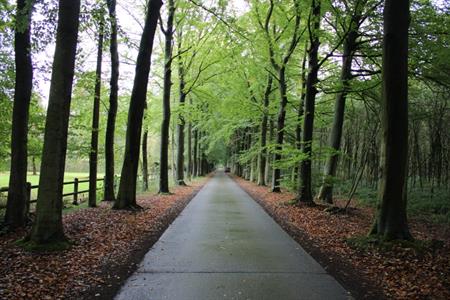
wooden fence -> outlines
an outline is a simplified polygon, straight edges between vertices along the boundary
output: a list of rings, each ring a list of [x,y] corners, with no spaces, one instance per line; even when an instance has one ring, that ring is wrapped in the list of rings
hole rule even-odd
[[[90,189],[84,190],[79,191],[79,186],[80,184],[89,182],[89,178],[74,178],[74,180],[72,181],[68,181],[63,183],[64,186],[73,184],[73,192],[68,193],[64,193],[62,196],[63,198],[71,196],[73,196],[73,199],[72,204],[77,205],[79,204],[79,195],[84,193],[88,193]],[[27,193],[29,201],[28,200],[28,205],[32,204],[37,202],[37,199],[31,199],[32,195],[32,190],[34,189],[38,189],[40,185],[33,185],[29,182],[27,182]],[[9,189],[8,187],[1,187],[0,190],[0,194],[3,193],[7,193]],[[97,181],[103,181],[103,187],[100,187],[96,189],[98,190],[103,189],[104,185],[104,182],[105,178],[98,178]],[[6,207],[0,205],[0,209],[2,209]],[[115,179],[114,182],[116,181]]]

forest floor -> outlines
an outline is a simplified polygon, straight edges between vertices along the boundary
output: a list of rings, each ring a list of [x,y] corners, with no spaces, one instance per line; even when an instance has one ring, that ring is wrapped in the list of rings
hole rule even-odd
[[[0,235],[0,299],[111,299],[130,274],[135,271],[137,265],[146,253],[204,184],[207,179],[200,179],[185,187],[176,187],[171,190],[173,194],[165,195],[144,194],[138,197],[138,204],[145,209],[137,212],[111,210],[112,203],[101,202],[98,208],[89,208],[77,210],[67,214],[63,218],[65,233],[74,245],[70,249],[61,252],[39,253],[28,252],[17,246],[15,242],[26,235],[26,230]]]
[[[294,194],[288,192],[278,193],[271,193],[267,187],[258,186],[254,183],[235,177],[236,182],[246,191],[295,239],[332,275],[357,299],[450,299],[450,228],[448,224],[437,224],[421,219],[411,218],[409,223],[412,234],[417,241],[410,245],[400,245],[396,243],[382,247],[363,243],[358,248],[358,241],[368,241],[365,238],[374,218],[374,208],[354,205],[348,209],[347,213],[334,214],[324,211],[327,206],[319,205],[312,207],[291,205]],[[336,206],[345,206],[345,201],[337,201]],[[353,239],[356,243],[348,242]]]

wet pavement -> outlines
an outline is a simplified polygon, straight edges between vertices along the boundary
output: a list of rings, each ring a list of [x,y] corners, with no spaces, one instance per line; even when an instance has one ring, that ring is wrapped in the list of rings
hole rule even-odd
[[[332,277],[308,254],[244,191],[232,180],[222,172],[218,172],[191,201],[176,220],[170,226],[147,254],[136,272],[129,278],[115,298],[116,300],[135,299],[205,300],[226,299],[278,299],[282,300],[299,299],[350,299],[349,295],[337,281]]]

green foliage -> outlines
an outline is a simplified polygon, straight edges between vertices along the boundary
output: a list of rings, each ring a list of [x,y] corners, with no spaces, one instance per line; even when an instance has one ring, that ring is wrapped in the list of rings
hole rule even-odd
[[[445,187],[428,187],[423,189],[419,188],[413,188],[408,191],[408,210],[412,215],[420,217],[431,220],[438,223],[445,223],[450,224],[450,211],[449,190]]]
[[[446,223],[450,224],[450,203],[448,200],[449,193],[447,187],[437,187],[425,186],[421,188],[418,186],[408,188],[408,203],[407,210],[410,217],[417,218],[423,218],[438,223]],[[377,204],[377,191],[376,186],[373,186],[363,183],[358,188],[354,196],[355,199],[358,204],[375,208]],[[348,195],[349,195],[352,182],[348,181],[339,180],[335,182],[336,197],[342,199],[347,199]]]
[[[416,77],[421,79],[430,80],[438,84],[450,87],[450,79],[446,70],[450,69],[450,52],[448,30],[450,26],[450,8],[448,5],[444,8],[439,8],[431,0],[424,0],[422,1],[417,1],[412,4],[411,14],[412,22],[411,21],[410,55],[411,73]]]
[[[35,94],[33,94],[32,97],[29,110],[28,133],[28,156],[33,158],[39,159],[43,148],[43,141],[44,137],[45,121],[46,113],[44,109],[39,102],[40,101],[39,97]]]
[[[78,75],[78,80],[74,88],[71,109],[71,116],[69,124],[68,156],[74,158],[88,158],[90,151],[90,142],[92,127],[92,115],[94,96],[95,76],[95,72],[86,72]],[[105,130],[106,132],[107,108],[106,103],[108,103],[109,91],[109,85],[103,81],[100,102],[99,144],[99,157],[102,157],[104,150]],[[123,111],[124,107],[119,104],[119,109],[117,121],[117,127],[120,129],[123,122]],[[118,136],[121,137],[122,129],[118,131]]]
[[[0,138],[2,142],[0,144],[0,161],[4,162],[9,158],[9,154],[12,114],[12,103],[14,92],[15,71],[13,51],[13,17],[12,19],[13,6],[8,3],[8,1],[5,1],[0,4],[0,115],[2,116],[2,120],[0,123]]]

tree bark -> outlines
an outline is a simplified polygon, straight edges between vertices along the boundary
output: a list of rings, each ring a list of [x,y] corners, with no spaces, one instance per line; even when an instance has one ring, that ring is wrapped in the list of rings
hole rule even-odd
[[[197,153],[197,171],[196,176],[203,176],[202,160],[203,156],[202,145],[201,141],[202,135],[203,135],[201,131],[198,131],[198,135],[197,148],[198,146]]]
[[[187,150],[188,164],[187,169],[188,179],[190,180],[192,176],[192,126],[191,122],[189,122],[188,127],[188,135],[187,139],[188,139],[187,147],[188,145]]]
[[[27,160],[28,152],[27,147],[28,125],[29,109],[31,98],[33,74],[31,55],[30,34],[32,7],[32,1],[17,0],[17,16],[15,32],[15,64],[16,68],[15,87],[11,140],[11,162],[8,194],[6,211],[4,220],[6,225],[12,229],[24,226],[27,220],[27,191],[26,187],[27,177]]]
[[[36,213],[36,218],[29,239],[31,243],[37,244],[60,243],[67,242],[64,234],[62,220],[62,200],[68,128],[72,87],[78,32],[80,4],[80,0],[59,0],[58,22],[55,52],[53,64],[50,91],[46,121],[39,185]]]
[[[252,132],[251,128],[247,128],[245,136],[245,140],[244,149],[245,152],[249,152],[251,150],[252,136]],[[251,175],[252,163],[252,159],[251,159],[247,161],[245,165],[245,174],[244,178],[251,181]]]
[[[280,94],[280,104],[277,122],[276,141],[275,151],[274,156],[273,163],[278,163],[281,159],[281,152],[283,147],[284,135],[285,120],[286,114],[286,106],[288,102],[287,95],[287,85],[285,75],[285,66],[280,68],[278,75],[278,82]],[[281,170],[278,166],[274,166],[273,170],[272,183],[272,192],[281,192],[280,182],[281,178]]]
[[[297,114],[297,121],[295,133],[295,146],[297,150],[301,151],[302,139],[301,133],[302,131],[302,120],[304,113],[305,98],[306,94],[305,92],[306,88],[306,66],[308,45],[306,42],[305,46],[304,53],[302,60],[301,73],[301,91]],[[294,167],[293,174],[293,180],[294,184],[298,182],[299,172],[299,163]],[[298,189],[297,184],[294,187],[294,189]]]
[[[109,201],[115,201],[114,181],[115,173],[114,148],[115,125],[118,105],[118,97],[119,63],[118,49],[117,36],[116,0],[107,0],[110,21],[111,25],[110,42],[111,68],[110,91],[108,116],[107,119],[106,135],[105,140],[105,170],[104,193],[104,200]]]
[[[351,69],[353,59],[353,55],[356,47],[356,40],[358,37],[358,26],[361,16],[357,11],[349,25],[350,26],[349,31],[343,45],[344,51],[343,51],[340,81],[342,85],[342,90],[336,95],[333,122],[329,139],[329,144],[332,152],[328,157],[324,171],[322,186],[319,193],[318,198],[324,202],[329,203],[333,203],[333,181],[336,173],[340,147],[341,143],[344,118],[346,97],[350,89]]]
[[[273,16],[274,2],[270,0],[270,4],[264,25],[261,25],[265,31],[268,43],[269,57],[273,69],[277,71],[278,79],[277,77],[280,94],[280,104],[277,123],[277,133],[275,151],[273,158],[273,164],[277,164],[281,159],[281,152],[283,148],[284,135],[286,111],[286,106],[288,102],[287,93],[286,71],[286,67],[291,57],[299,42],[300,14],[299,3],[294,0],[295,16],[295,25],[291,40],[286,52],[283,56],[280,62],[277,62],[275,58],[275,53],[272,39],[270,36],[271,32],[270,25],[270,18]],[[274,166],[272,180],[272,192],[280,192],[281,190],[280,186],[281,172],[280,168],[278,166]]]
[[[382,175],[380,180],[378,193],[379,205],[376,220],[370,234],[377,234],[386,239],[412,239],[408,226],[406,210],[407,202],[406,184],[407,170],[408,138],[408,48],[409,0],[386,0],[384,10],[383,65],[382,77],[383,81],[382,114],[381,118],[383,131],[381,149],[381,160],[380,164]]]
[[[183,110],[185,103],[186,98],[186,94],[184,90],[185,88],[184,69],[181,61],[181,57],[179,56],[180,59],[179,64],[178,72],[179,76],[179,105],[180,107],[178,116],[179,120],[177,127],[178,134],[177,139],[178,137],[177,144],[177,157],[176,180],[177,184],[181,186],[185,186],[186,184],[184,181],[184,153],[185,135],[184,131],[185,127],[185,120],[183,116]]]
[[[92,121],[91,140],[91,145],[89,161],[89,194],[88,203],[89,207],[96,207],[97,181],[98,152],[98,144],[99,122],[100,99],[101,95],[101,79],[102,67],[103,45],[103,38],[104,36],[103,31],[104,29],[103,20],[100,20],[99,29],[98,42],[97,57],[97,61],[95,83],[95,91],[94,100]]]
[[[271,168],[271,156],[269,151],[267,151],[267,154],[265,170],[265,181],[267,184],[270,180]],[[269,143],[272,143],[274,136],[274,126],[272,118],[269,117],[268,124],[269,122]]]
[[[170,124],[170,97],[172,81],[171,80],[172,49],[173,31],[173,23],[175,11],[174,0],[168,0],[168,14],[167,27],[164,32],[165,38],[165,54],[164,75],[163,98],[163,118],[161,128],[160,162],[159,193],[169,193],[168,163],[169,130]]]
[[[267,151],[266,147],[267,141],[267,128],[269,109],[270,99],[270,95],[272,88],[272,82],[273,80],[271,75],[269,73],[263,100],[263,104],[264,110],[261,122],[261,130],[260,143],[261,151],[260,149],[258,164],[259,164],[258,181],[258,185],[262,186],[266,185],[265,177],[266,169]]]
[[[142,167],[143,185],[143,189],[144,191],[148,191],[149,186],[148,177],[149,177],[148,170],[148,153],[147,149],[148,135],[148,130],[146,126],[142,139]]]
[[[119,187],[119,192],[113,208],[118,209],[134,209],[139,207],[136,203],[136,186],[140,149],[140,143],[143,115],[146,103],[147,89],[149,75],[151,64],[151,58],[154,38],[159,15],[160,8],[162,5],[162,0],[149,0],[145,24],[141,40],[137,59],[135,76],[128,115],[128,124],[127,128],[125,152]]]
[[[175,145],[176,147],[175,138],[176,132],[175,128],[176,126],[172,119],[172,126],[170,130],[170,135],[171,139],[170,143],[171,151],[171,168],[173,181],[176,182],[176,173],[177,169],[176,162],[176,156]]]
[[[315,106],[315,99],[317,92],[316,85],[318,81],[318,71],[319,67],[318,62],[318,52],[320,43],[319,39],[320,17],[321,14],[320,1],[312,0],[311,13],[311,19],[313,19],[313,27],[311,31],[310,44],[310,48],[308,52],[308,72],[306,82],[306,87],[303,126],[302,151],[305,157],[300,164],[300,174],[299,179],[297,201],[313,204],[312,188],[312,184],[312,162],[311,158],[312,152],[312,146]]]
[[[192,173],[194,177],[197,176],[198,176],[198,158],[197,160],[198,154],[198,130],[196,129],[195,128],[193,133],[194,135],[193,155],[192,162],[193,160],[193,166]]]
[[[302,142],[301,136],[302,128],[301,123],[304,113],[305,98],[306,94],[305,92],[306,90],[306,64],[307,58],[308,46],[307,44],[305,45],[304,54],[302,59],[301,76],[301,91],[300,100],[298,105],[297,122],[295,134],[296,148],[301,151],[301,140]]]

